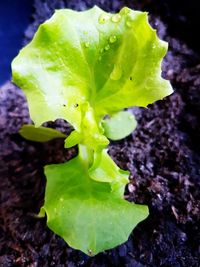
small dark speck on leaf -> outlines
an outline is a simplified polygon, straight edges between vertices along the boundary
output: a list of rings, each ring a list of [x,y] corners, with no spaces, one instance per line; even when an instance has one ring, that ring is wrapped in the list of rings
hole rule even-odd
[[[64,105],[63,103],[63,107],[66,107],[65,103]]]
[[[79,106],[77,103],[75,104],[74,105],[75,108]]]
[[[130,76],[130,80],[132,81],[132,76]]]
[[[88,254],[89,256],[93,256],[93,254],[92,250],[88,249]]]

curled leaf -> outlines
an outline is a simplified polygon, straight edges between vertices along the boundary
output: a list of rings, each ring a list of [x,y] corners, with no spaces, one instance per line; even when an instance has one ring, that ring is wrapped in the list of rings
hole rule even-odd
[[[128,182],[129,172],[120,169],[108,154],[106,150],[103,150],[103,151],[95,153],[95,159],[92,166],[90,167],[88,171],[90,178],[91,178],[96,181],[110,183],[111,185],[112,192],[115,192],[119,197],[123,198],[124,194],[125,187]]]
[[[126,241],[133,228],[142,220],[148,216],[148,207],[131,203],[118,196],[112,191],[109,183],[96,182],[90,178],[82,160],[77,157],[64,164],[49,165],[45,167],[45,172],[47,179],[47,183],[45,197],[45,203],[43,207],[47,215],[47,224],[55,233],[61,236],[72,247],[78,249],[91,256],[103,251],[114,247]]]
[[[172,93],[172,89],[170,83],[161,77],[161,62],[167,50],[167,43],[160,40],[148,22],[147,13],[139,12],[124,7],[118,14],[107,13],[95,6],[91,9],[83,12],[78,12],[66,9],[56,11],[53,17],[40,26],[31,43],[21,50],[19,54],[12,63],[13,81],[24,90],[29,103],[30,115],[37,127],[44,122],[61,118],[65,119],[83,136],[82,143],[91,146],[95,143],[104,148],[107,143],[100,126],[101,119],[106,115],[110,115],[130,106],[145,106]]]

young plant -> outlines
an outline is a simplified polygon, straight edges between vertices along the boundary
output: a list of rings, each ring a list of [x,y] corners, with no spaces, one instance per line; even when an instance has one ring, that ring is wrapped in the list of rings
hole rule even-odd
[[[32,140],[45,141],[55,137],[66,137],[54,130],[50,130],[40,127],[42,123],[60,118],[67,120],[75,128],[65,140],[65,148],[78,145],[78,156],[65,163],[45,166],[45,173],[47,180],[44,205],[41,209],[40,215],[46,213],[48,227],[62,237],[72,247],[80,250],[89,255],[94,255],[100,252],[114,247],[126,241],[134,227],[148,216],[148,210],[147,206],[130,203],[124,199],[124,190],[128,180],[129,172],[121,170],[110,157],[106,148],[110,139],[116,140],[127,136],[136,126],[134,116],[121,110],[133,106],[145,106],[172,93],[170,83],[161,77],[161,62],[167,50],[167,44],[158,38],[155,31],[148,23],[147,13],[135,11],[125,7],[117,14],[106,13],[96,6],[87,11],[79,12],[66,9],[56,11],[53,17],[40,26],[31,43],[21,50],[19,54],[12,63],[13,81],[24,90],[28,101],[30,114],[35,126],[24,126],[21,131],[22,135]]]

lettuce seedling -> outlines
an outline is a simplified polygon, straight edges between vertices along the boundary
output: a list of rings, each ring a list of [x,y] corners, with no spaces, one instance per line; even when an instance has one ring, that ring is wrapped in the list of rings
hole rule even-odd
[[[134,227],[148,216],[148,210],[147,206],[130,203],[124,199],[124,190],[128,180],[129,172],[120,169],[110,157],[106,148],[109,143],[109,138],[115,140],[126,136],[137,126],[134,117],[122,110],[132,106],[145,106],[172,93],[170,83],[161,77],[161,62],[167,50],[167,44],[158,38],[155,31],[148,23],[147,13],[135,11],[125,7],[117,14],[106,13],[96,6],[88,11],[78,12],[67,9],[57,10],[53,16],[39,27],[31,43],[21,50],[19,54],[12,63],[13,81],[24,90],[29,104],[30,115],[35,125],[31,134],[30,127],[24,126],[20,132],[27,138],[37,136],[37,128],[47,121],[51,121],[61,118],[67,120],[74,129],[65,141],[65,148],[78,145],[78,155],[66,163],[50,165],[45,167],[45,173],[47,180],[44,205],[41,209],[40,215],[46,213],[48,226],[57,234],[64,238],[71,247],[78,249],[89,255],[94,255],[100,252],[114,247],[126,241]],[[46,133],[48,139],[65,136],[45,130],[39,127],[37,141],[44,141]]]

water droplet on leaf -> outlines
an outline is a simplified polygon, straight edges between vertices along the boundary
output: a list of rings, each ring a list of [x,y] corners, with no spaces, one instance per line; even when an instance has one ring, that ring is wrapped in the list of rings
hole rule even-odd
[[[122,74],[122,70],[120,66],[116,64],[115,63],[112,73],[110,74],[110,78],[113,80],[119,80],[120,79]]]
[[[108,44],[105,46],[105,50],[108,51],[110,49],[110,45]]]
[[[130,19],[130,18],[126,20],[126,26],[130,28],[132,27],[133,23],[132,19],[131,21]]]
[[[130,13],[130,9],[126,7],[124,7],[120,12],[121,14],[126,15]]]
[[[147,78],[145,82],[145,89],[148,91],[152,90],[154,87],[153,83],[153,79],[151,78]]]
[[[85,47],[88,48],[90,44],[89,42],[85,42]]]
[[[115,14],[111,17],[111,21],[115,23],[119,22],[121,19],[121,15],[119,14]]]
[[[109,39],[110,44],[111,43],[115,43],[117,41],[117,37],[114,35],[112,35]]]
[[[99,134],[94,134],[94,138],[97,139],[99,138]]]
[[[101,14],[99,17],[98,21],[100,24],[104,24],[105,22],[109,20],[110,16],[106,14]]]

